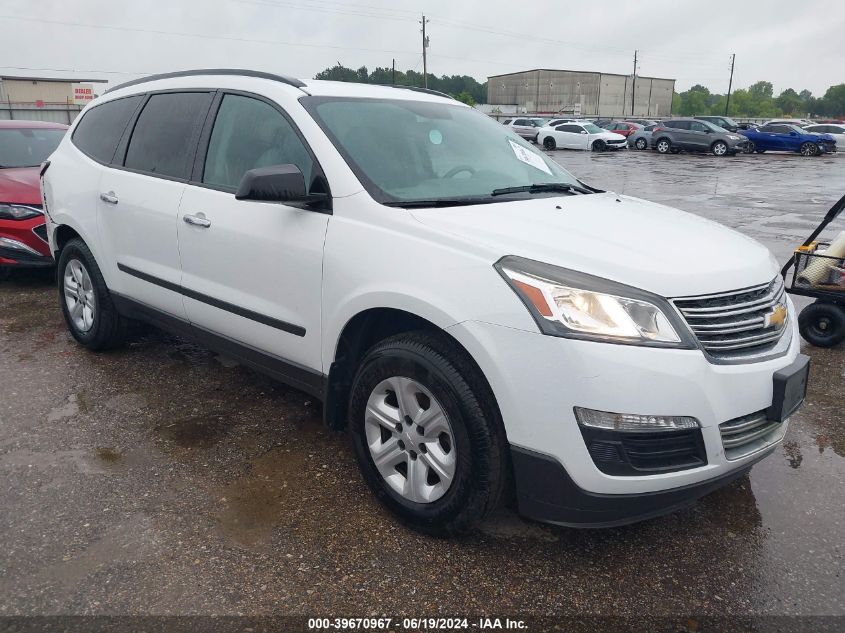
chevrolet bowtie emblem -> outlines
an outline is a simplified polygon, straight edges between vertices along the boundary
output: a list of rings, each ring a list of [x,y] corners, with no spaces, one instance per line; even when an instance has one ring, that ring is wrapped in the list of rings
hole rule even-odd
[[[783,304],[777,304],[771,311],[765,315],[764,326],[765,328],[774,327],[781,327],[785,324],[787,316],[787,307]]]

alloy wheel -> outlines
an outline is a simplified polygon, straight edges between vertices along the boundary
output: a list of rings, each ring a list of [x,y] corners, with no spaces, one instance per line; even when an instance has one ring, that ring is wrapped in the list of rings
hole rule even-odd
[[[635,141],[635,145],[637,149],[641,150],[645,150],[647,146],[647,141],[643,138],[639,138]]]
[[[658,152],[663,153],[667,153],[671,149],[671,145],[667,140],[663,139],[657,143],[657,148]]]
[[[810,142],[807,142],[801,145],[800,150],[801,155],[806,156],[815,156],[818,152],[818,148],[815,144]]]
[[[70,259],[65,268],[63,289],[70,319],[79,332],[87,332],[92,328],[96,312],[96,298],[91,279],[87,270],[79,259]]]
[[[728,150],[727,145],[723,142],[717,142],[713,145],[712,152],[717,156],[722,156],[726,154]]]
[[[445,410],[427,388],[417,381],[406,377],[394,376],[381,381],[373,390],[367,400],[364,428],[370,455],[376,468],[387,485],[406,500],[416,503],[431,503],[442,497],[448,490],[455,476],[457,459],[452,428]]]

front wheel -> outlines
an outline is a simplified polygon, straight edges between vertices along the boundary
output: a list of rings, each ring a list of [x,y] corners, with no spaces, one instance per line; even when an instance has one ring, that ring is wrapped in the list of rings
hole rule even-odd
[[[469,358],[444,336],[425,332],[414,332],[391,337],[375,345],[364,357],[353,381],[349,410],[349,426],[358,462],[365,480],[378,499],[410,527],[426,533],[444,536],[468,531],[499,505],[507,477],[507,448],[502,426],[489,388]]]
[[[711,147],[712,153],[717,156],[725,156],[728,152],[728,145],[723,141],[715,141]]]
[[[802,156],[815,156],[819,153],[819,149],[817,145],[811,142],[804,142],[800,147],[800,152]]]
[[[668,139],[662,138],[664,139],[659,139],[655,146],[658,153],[665,154],[669,153],[672,149],[671,143]]]
[[[543,143],[544,148],[551,151],[556,149],[556,142],[554,138],[549,136],[544,138]]]
[[[604,140],[598,139],[592,143],[591,150],[597,152],[603,152],[608,148]]]
[[[84,346],[93,350],[109,349],[120,345],[124,341],[125,331],[125,323],[115,307],[105,281],[92,253],[83,240],[77,238],[69,241],[62,250],[58,262],[58,293],[62,312],[68,328],[75,339]]]
[[[845,340],[845,310],[836,305],[816,302],[803,309],[799,316],[799,330],[802,337],[811,344],[818,347],[832,347]]]

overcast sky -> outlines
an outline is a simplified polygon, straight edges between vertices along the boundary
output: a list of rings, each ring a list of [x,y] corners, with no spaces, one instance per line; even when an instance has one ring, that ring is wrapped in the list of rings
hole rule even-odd
[[[676,78],[679,92],[698,82],[721,94],[727,90],[730,54],[737,53],[734,87],[745,87],[758,80],[773,81],[776,95],[784,88],[809,89],[820,97],[830,84],[845,83],[845,0],[784,0],[681,2],[677,0],[645,0],[603,3],[538,0],[529,3],[499,0],[460,2],[453,0],[145,0],[0,0],[0,40],[2,48],[0,75],[83,76],[120,82],[147,74],[200,67],[242,67],[294,75],[304,79],[337,62],[353,68],[389,66],[395,57],[398,69],[422,69],[419,15],[423,10],[430,21],[429,72],[436,74],[469,74],[484,82],[486,76],[539,67],[625,73],[632,72],[634,49],[639,49],[639,75]]]

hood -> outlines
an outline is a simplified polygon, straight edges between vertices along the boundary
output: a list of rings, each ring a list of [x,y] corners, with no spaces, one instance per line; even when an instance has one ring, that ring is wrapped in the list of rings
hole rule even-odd
[[[595,137],[605,140],[625,140],[626,138],[625,136],[614,132],[606,131],[608,132],[603,132],[594,134]]]
[[[449,208],[413,210],[413,215],[423,224],[487,247],[496,260],[504,255],[515,255],[598,276],[669,297],[714,293],[747,287],[771,281],[778,273],[778,267],[767,248],[754,240],[726,227],[689,213],[632,197],[605,193],[599,194],[539,198],[530,200]]]
[[[24,168],[0,168],[0,202],[41,205],[40,182],[40,167],[28,167]]]

